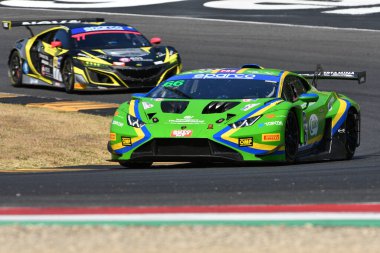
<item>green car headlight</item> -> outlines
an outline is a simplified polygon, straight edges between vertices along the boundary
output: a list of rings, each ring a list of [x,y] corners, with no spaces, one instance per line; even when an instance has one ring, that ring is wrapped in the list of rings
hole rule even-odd
[[[251,126],[262,116],[260,115],[258,116],[254,116],[256,117],[249,118],[242,120],[240,120],[234,123],[229,125],[230,127],[235,129],[238,128],[246,127]]]
[[[144,122],[133,116],[129,114],[127,116],[127,121],[128,125],[136,128],[142,128],[145,124]]]

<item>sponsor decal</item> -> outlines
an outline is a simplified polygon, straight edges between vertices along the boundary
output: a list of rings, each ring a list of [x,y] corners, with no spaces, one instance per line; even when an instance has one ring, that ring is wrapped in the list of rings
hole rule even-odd
[[[116,120],[113,120],[112,123],[112,125],[115,125],[119,127],[123,127],[124,125],[125,124],[121,122]]]
[[[309,132],[311,136],[316,136],[318,132],[318,128],[319,122],[318,117],[314,114],[312,114],[309,119]]]
[[[48,61],[49,61],[49,56],[48,56],[44,54],[41,54],[40,52],[39,56],[40,58],[45,60]]]
[[[41,63],[43,65],[45,65],[49,66],[50,64],[50,62],[43,59],[42,58]]]
[[[241,101],[245,102],[249,102],[253,100],[251,99],[244,99]]]
[[[247,111],[257,106],[258,105],[260,104],[258,103],[254,103],[256,104],[249,104],[242,108],[241,110],[243,111]]]
[[[146,102],[142,102],[143,107],[145,110],[148,109],[152,108],[155,106],[153,104]]]
[[[254,79],[256,75],[250,74],[197,74],[192,77],[195,79]]]
[[[62,59],[62,57],[54,57],[53,60],[53,67],[58,68],[60,68]]]
[[[159,65],[165,63],[162,61],[158,61],[154,62],[155,65]]]
[[[121,137],[121,141],[123,146],[130,146],[132,145],[132,141],[130,137]]]
[[[120,58],[140,57],[145,56],[150,54],[140,48],[129,48],[125,49],[104,49],[103,52],[108,55],[113,56]]]
[[[130,57],[131,62],[132,61],[139,62],[144,62],[144,61],[148,62],[152,62],[154,60],[152,59],[147,59],[140,57]]]
[[[128,58],[120,58],[119,61],[122,62],[126,63],[132,61]]]
[[[280,141],[281,138],[280,135],[281,137],[280,133],[277,133],[273,134],[262,134],[262,141],[265,142],[271,142]]]
[[[253,146],[253,138],[251,137],[247,137],[249,138],[239,138],[239,146],[242,147]]]
[[[227,69],[223,69],[218,72],[220,73],[236,73],[237,71],[238,70]]]
[[[156,98],[153,100],[159,102],[165,100],[162,98]]]
[[[169,123],[172,124],[205,124],[205,121],[204,120],[194,119],[194,116],[186,116],[182,119],[169,120]]]
[[[270,122],[265,122],[264,125],[267,126],[283,126],[283,122],[281,121],[272,121]]]
[[[92,27],[84,27],[83,30],[87,32],[99,31],[110,30],[124,30],[122,26],[96,26]]]
[[[68,24],[81,23],[81,21],[79,20],[63,20],[59,21],[26,21],[22,22],[23,27],[24,26],[37,25],[47,25],[64,24]]]
[[[110,140],[112,141],[116,141],[116,133],[110,133]]]
[[[266,117],[270,119],[275,117],[275,114],[267,114]]]
[[[213,129],[213,124],[209,124],[207,128],[208,129]]]
[[[192,134],[192,130],[188,130],[184,129],[186,130],[174,130],[171,132],[171,136],[174,137],[190,137]]]

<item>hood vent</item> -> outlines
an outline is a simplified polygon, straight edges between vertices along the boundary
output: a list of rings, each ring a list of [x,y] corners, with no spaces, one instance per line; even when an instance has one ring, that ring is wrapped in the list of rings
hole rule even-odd
[[[240,104],[240,102],[217,102],[215,101],[210,103],[203,109],[202,114],[206,114],[221,113],[225,112]]]
[[[180,114],[184,112],[187,107],[189,103],[189,101],[164,101],[162,102],[161,103],[161,108],[162,112],[167,113],[175,113]]]

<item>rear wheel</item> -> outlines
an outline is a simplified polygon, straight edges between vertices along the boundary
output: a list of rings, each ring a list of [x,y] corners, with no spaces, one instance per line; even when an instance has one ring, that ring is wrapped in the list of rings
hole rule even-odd
[[[296,161],[296,157],[298,150],[299,141],[299,137],[298,122],[295,113],[292,111],[290,111],[287,118],[286,122],[285,131],[285,149],[286,161],[289,163],[293,163]]]
[[[154,163],[150,162],[143,162],[127,161],[119,161],[119,164],[124,167],[132,169],[134,168],[138,169],[147,168],[152,167],[150,166]]]
[[[16,51],[14,51],[10,57],[9,66],[10,79],[13,86],[18,87],[22,85],[22,63],[21,58],[18,52]]]
[[[351,109],[348,113],[345,124],[345,158],[348,160],[352,159],[354,155],[357,146],[358,138],[358,132],[356,128],[357,120],[358,115],[352,110]]]
[[[74,89],[74,73],[72,60],[69,58],[67,58],[64,62],[62,69],[62,76],[63,82],[65,86],[65,89],[67,93],[73,93]]]

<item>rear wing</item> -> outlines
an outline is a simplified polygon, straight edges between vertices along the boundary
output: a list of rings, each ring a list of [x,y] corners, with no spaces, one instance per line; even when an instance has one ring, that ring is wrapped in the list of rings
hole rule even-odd
[[[317,79],[344,80],[354,80],[358,81],[359,85],[366,82],[366,71],[357,72],[351,71],[324,71],[320,65],[318,65],[316,71],[293,71],[296,73],[302,76],[307,79],[312,79],[313,81],[313,85],[316,86],[317,82],[316,84]]]
[[[2,21],[2,25],[4,29],[9,30],[13,28],[14,27],[25,27],[30,31],[32,36],[35,36],[30,28],[30,26],[37,26],[54,25],[75,24],[79,23],[96,22],[103,22],[106,20],[103,18],[85,18],[83,19],[64,19],[44,20],[36,20],[8,21]]]

